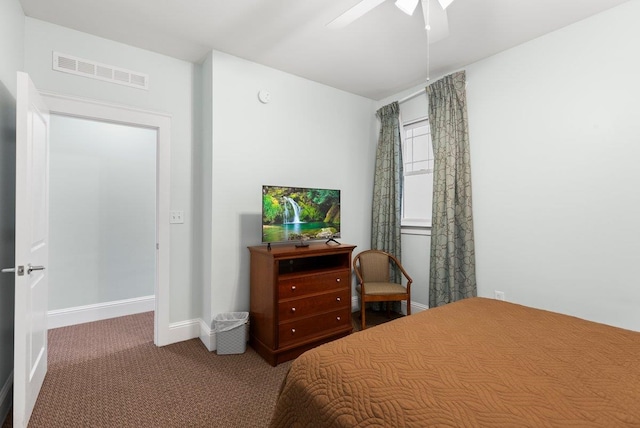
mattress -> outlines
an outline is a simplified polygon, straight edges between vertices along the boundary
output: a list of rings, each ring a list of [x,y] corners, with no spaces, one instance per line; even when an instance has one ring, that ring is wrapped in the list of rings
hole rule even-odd
[[[323,345],[306,352],[294,361],[283,383],[270,427],[429,427],[434,426],[467,427],[479,426],[494,427],[526,426],[591,427],[640,426],[640,333],[596,323],[565,315],[486,298],[471,298],[389,322]]]

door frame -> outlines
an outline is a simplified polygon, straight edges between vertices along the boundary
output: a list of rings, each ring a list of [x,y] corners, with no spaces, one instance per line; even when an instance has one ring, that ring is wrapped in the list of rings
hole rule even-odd
[[[154,343],[158,346],[170,345],[170,309],[169,305],[170,260],[170,183],[171,115],[164,113],[140,109],[116,104],[47,92],[40,91],[52,114],[62,115],[92,120],[154,129],[157,133],[156,171],[156,252],[155,299],[154,326]]]

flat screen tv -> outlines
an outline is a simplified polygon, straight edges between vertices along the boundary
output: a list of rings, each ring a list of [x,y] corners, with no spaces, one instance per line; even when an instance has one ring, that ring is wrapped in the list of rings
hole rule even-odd
[[[288,241],[298,241],[298,246],[305,245],[307,240],[320,240],[333,241],[340,236],[340,190],[319,188],[306,188],[263,185],[262,190],[262,243],[274,243]]]

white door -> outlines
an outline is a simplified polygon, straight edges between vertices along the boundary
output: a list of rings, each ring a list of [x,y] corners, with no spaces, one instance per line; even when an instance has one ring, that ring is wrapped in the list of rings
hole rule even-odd
[[[15,427],[26,427],[32,412],[47,371],[47,332],[46,319],[47,311],[48,277],[46,269],[48,262],[48,209],[49,113],[37,90],[27,74],[19,72],[17,84],[16,141],[16,198],[15,253],[15,324],[14,355],[14,409],[13,422]]]

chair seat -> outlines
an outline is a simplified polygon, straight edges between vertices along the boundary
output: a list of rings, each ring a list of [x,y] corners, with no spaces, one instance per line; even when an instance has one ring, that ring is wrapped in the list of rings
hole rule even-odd
[[[376,282],[367,282],[365,286],[366,290],[366,295],[383,295],[400,294],[408,292],[405,287],[401,285],[396,283]],[[361,288],[360,284],[356,284],[356,290],[359,294],[361,292]]]

